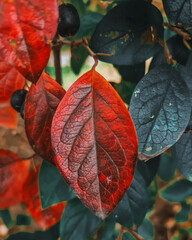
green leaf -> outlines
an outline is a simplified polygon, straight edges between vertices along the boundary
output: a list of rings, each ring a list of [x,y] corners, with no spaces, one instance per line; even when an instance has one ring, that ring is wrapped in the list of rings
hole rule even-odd
[[[121,76],[123,81],[135,83],[138,83],[143,76],[144,76],[145,72],[145,62],[142,62],[142,63],[130,66],[118,65],[114,65],[114,66],[119,72]]]
[[[99,240],[116,240],[118,236],[118,232],[115,229],[116,221],[115,223],[114,219],[109,216],[105,221],[104,223],[104,227],[102,229],[100,233],[100,237]]]
[[[174,157],[167,155],[169,154],[164,153],[160,155],[160,162],[158,170],[158,175],[162,180],[167,182],[171,180],[173,178],[176,168],[176,162]]]
[[[189,92],[187,87],[176,68],[168,65],[161,65],[153,69],[146,75],[142,79],[138,84],[132,96],[129,109],[137,133],[139,148],[139,159],[144,160],[152,158],[158,155],[174,144],[175,144],[182,133],[186,128],[190,118],[190,113],[189,109],[191,109],[190,98]]]
[[[145,218],[142,223],[139,227],[138,230],[138,234],[146,240],[150,239],[154,239],[154,232],[152,223],[146,218]]]
[[[135,240],[137,239],[133,237],[130,233],[126,232],[125,232],[122,237],[122,240]]]
[[[173,146],[171,150],[173,155],[173,157],[176,162],[176,166],[181,174],[186,178],[191,181],[192,181],[192,132],[185,132],[187,133],[183,133],[183,134],[177,143]]]
[[[85,240],[97,230],[99,226],[102,222],[102,220],[97,217],[91,212],[81,203],[79,199],[75,198],[67,203],[66,207],[61,220],[60,231],[60,235],[61,239],[74,240]]]
[[[75,0],[70,0],[70,2],[73,6],[74,5],[78,12],[79,16],[83,16],[86,12],[86,7],[83,1],[84,0],[77,0],[79,1]]]
[[[185,203],[187,202],[182,202],[181,205],[181,211],[177,213],[175,218],[177,223],[180,222],[185,222],[189,220],[189,216],[191,208],[190,204]]]
[[[97,25],[101,20],[103,17],[104,16],[99,13],[91,12],[85,15],[80,18],[80,27],[78,31],[74,37],[69,39],[75,40],[85,38],[92,36],[93,33]],[[75,1],[79,2],[76,0],[75,0]]]
[[[158,169],[159,164],[159,160],[160,156],[156,156],[158,157],[151,159],[146,162],[140,161],[138,161],[137,165],[138,169],[145,180],[147,187],[150,185],[156,174]]]
[[[183,179],[182,180],[176,181],[172,184],[171,184],[160,191],[160,195],[165,199],[168,201],[173,202],[180,202],[184,201],[189,197],[192,195],[192,183],[190,181]]]
[[[125,103],[129,104],[129,103],[131,99],[132,93],[134,90],[136,86],[136,83],[122,81],[118,84],[116,84],[116,90],[122,99]]]
[[[63,201],[67,201],[71,199],[75,198],[75,195],[65,182],[59,172],[57,168],[54,166],[45,161],[43,161],[43,162],[40,169],[39,178],[39,184],[40,194],[41,198],[42,208],[46,208],[50,206]]]
[[[160,45],[151,41],[151,26],[153,26],[156,32],[158,38],[163,39],[163,29],[162,25],[163,21],[162,15],[158,9],[147,1],[139,0],[131,0],[129,1],[120,3],[120,4],[110,10],[103,18],[98,24],[90,42],[90,46],[94,52],[99,52],[103,53],[112,54],[110,57],[106,56],[100,56],[99,58],[100,60],[119,65],[131,65],[143,62],[144,61],[156,53],[160,49]]]
[[[12,222],[12,218],[10,214],[9,210],[5,209],[4,210],[0,210],[0,217],[3,221],[4,223],[8,228],[10,226]]]
[[[147,190],[148,190],[148,191],[150,198],[148,212],[150,212],[152,210],[156,200],[156,198],[158,191],[158,184],[156,179],[154,179],[151,183]]]
[[[78,59],[80,61],[76,61],[78,60],[74,58],[76,57],[71,56],[71,67],[74,73],[77,75],[79,74],[82,67],[85,62],[86,59],[88,55],[88,53],[84,47],[83,46],[79,46],[81,47],[75,48],[72,49],[73,53]]]
[[[133,180],[128,190],[124,196],[111,215],[111,217],[113,216],[116,221],[122,225],[128,228],[132,227],[135,224],[141,224],[144,218],[149,206],[149,195],[148,193],[146,184],[144,179],[137,168],[136,168]]]
[[[31,221],[31,218],[29,216],[21,214],[20,214],[18,215],[17,216],[16,221],[16,225],[30,225]]]
[[[192,5],[192,1],[190,0],[173,0],[175,1],[169,0],[163,0],[163,3],[166,14],[169,20],[172,24],[182,23],[185,28],[190,27],[192,26],[191,11]]]
[[[58,223],[52,227],[48,230],[44,232],[42,231],[37,231],[33,233],[24,232],[20,232],[16,234],[14,234],[8,237],[6,240],[54,240],[58,239],[59,235],[59,224],[61,223]]]

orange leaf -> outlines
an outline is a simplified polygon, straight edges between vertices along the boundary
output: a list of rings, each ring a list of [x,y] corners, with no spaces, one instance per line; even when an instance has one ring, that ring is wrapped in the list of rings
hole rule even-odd
[[[40,165],[36,166],[36,169],[31,170],[31,171],[27,180],[24,185],[23,192],[24,202],[26,203],[28,210],[29,211],[31,215],[43,230],[46,230],[60,220],[65,206],[65,203],[63,202],[56,204],[45,209],[42,209],[41,206],[40,196],[38,184],[38,178],[40,167]]]

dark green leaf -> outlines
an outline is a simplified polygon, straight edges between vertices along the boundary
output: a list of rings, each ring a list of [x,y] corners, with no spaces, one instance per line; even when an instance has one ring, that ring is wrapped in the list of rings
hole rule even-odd
[[[149,186],[154,178],[157,172],[159,164],[159,160],[160,156],[158,156],[153,159],[148,160],[147,162],[139,161],[138,161],[137,165],[138,169],[145,180],[147,186]]]
[[[130,233],[126,232],[125,232],[122,237],[122,240],[135,240],[137,239],[133,237]]]
[[[126,193],[111,215],[115,218],[117,222],[124,226],[128,228],[132,227],[135,224],[140,224],[143,220],[147,211],[149,204],[149,195],[147,189],[147,187],[145,181],[137,168],[136,169],[131,185]]]
[[[145,218],[142,223],[139,227],[138,230],[138,234],[146,240],[150,239],[154,239],[154,232],[152,223],[146,218]]]
[[[56,167],[49,163],[45,161],[43,161],[43,162],[40,169],[39,178],[39,184],[40,194],[41,198],[42,208],[46,208],[59,202],[66,201],[71,200],[69,199],[75,198],[75,195],[65,182],[61,176],[59,172]]]
[[[192,17],[191,19],[192,11],[192,4],[191,0],[163,0],[164,8],[167,16],[169,20],[172,24],[182,23],[185,28],[190,27],[192,26]]]
[[[122,81],[118,84],[116,84],[115,88],[118,93],[122,99],[125,103],[129,104],[131,99],[132,94],[136,86],[136,83]]]
[[[172,150],[173,157],[176,162],[176,166],[182,175],[189,180],[192,181],[192,132],[187,132],[189,133],[184,133],[176,144],[172,147],[171,152]]]
[[[183,38],[178,35],[176,35],[172,37],[167,41],[167,45],[170,53],[173,59],[177,61],[178,63],[182,65],[186,65],[191,51],[187,48],[183,42]],[[166,64],[167,63],[166,60],[165,53],[163,48],[161,48],[158,53],[156,53],[150,65],[150,70],[154,68],[156,66],[158,66],[162,64]],[[192,41],[188,41],[189,44],[192,48]]]
[[[122,65],[131,65],[143,62],[144,61],[156,53],[160,47],[160,45],[151,41],[151,26],[153,26],[156,32],[158,38],[163,38],[163,28],[162,26],[163,20],[162,16],[160,12],[157,8],[146,1],[140,0],[129,0],[129,1],[121,3],[108,12],[97,26],[91,40],[90,45],[93,51],[110,54],[114,55],[112,57],[102,56],[99,57],[100,60],[115,64]]]
[[[132,96],[129,110],[135,126],[137,134],[139,146],[139,159],[146,160],[154,157],[165,151],[166,149],[175,144],[178,139],[187,126],[190,116],[190,97],[189,92],[185,83],[180,76],[176,68],[168,65],[162,65],[155,68],[148,73],[138,84]]]
[[[93,32],[94,32],[97,25],[101,20],[103,17],[103,15],[93,12],[91,12],[85,15],[80,18],[80,27],[78,31],[74,37],[71,39],[75,40],[84,38],[92,36]],[[79,2],[76,0],[75,0],[75,1]]]
[[[9,210],[5,209],[4,210],[0,210],[0,217],[3,221],[6,226],[9,227],[11,225],[12,221],[12,220]]]
[[[30,225],[31,221],[31,218],[28,216],[22,214],[18,214],[20,215],[17,215],[16,221],[16,225]]]
[[[70,3],[74,5],[78,12],[79,16],[83,16],[85,14],[86,10],[85,4],[84,4],[83,0],[77,0],[79,1],[75,0],[70,0]]]
[[[58,223],[52,227],[48,230],[44,232],[42,231],[37,231],[33,233],[23,232],[19,232],[21,233],[14,234],[8,237],[6,240],[54,240],[58,239],[59,235],[59,223]]]
[[[123,81],[135,83],[138,83],[143,76],[144,76],[145,72],[145,62],[142,63],[130,66],[116,65],[114,65],[114,66],[119,72],[121,76]]]
[[[176,161],[174,157],[167,155],[169,154],[164,153],[160,155],[160,162],[158,170],[158,175],[162,180],[167,182],[171,180],[173,178],[176,168]]]
[[[147,190],[148,190],[149,196],[150,202],[149,200],[149,205],[148,212],[150,212],[152,210],[156,200],[156,198],[158,191],[158,184],[156,179],[154,179],[151,183]]]
[[[192,183],[190,181],[183,179],[178,181],[177,181],[161,190],[160,195],[165,199],[171,202],[180,202],[184,201],[189,197],[192,195]]]
[[[91,212],[81,203],[79,199],[75,198],[67,203],[66,207],[61,220],[60,231],[60,235],[61,239],[74,240],[84,240],[94,233],[102,222],[102,220],[97,217]]]
[[[99,240],[116,240],[118,236],[118,232],[115,229],[116,222],[115,222],[113,218],[109,217],[105,220],[104,226],[101,231],[100,234],[100,236]]]
[[[71,56],[71,67],[74,73],[77,75],[79,74],[82,67],[88,55],[88,53],[84,47],[82,46],[81,46],[77,48],[73,48],[73,50],[72,50],[74,55],[78,58],[79,61],[76,61],[78,60],[74,58],[76,57]]]
[[[189,215],[191,208],[190,204],[185,203],[187,202],[182,202],[181,205],[181,211],[176,214],[176,222],[184,222],[189,220]]]

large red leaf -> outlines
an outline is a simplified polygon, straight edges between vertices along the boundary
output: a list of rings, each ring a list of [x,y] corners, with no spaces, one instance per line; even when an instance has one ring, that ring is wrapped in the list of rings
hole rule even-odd
[[[5,102],[7,103],[1,103],[0,106],[0,126],[7,128],[15,129],[17,126],[17,112],[11,107],[9,103]]]
[[[25,103],[25,123],[26,133],[29,141],[33,149],[45,160],[54,163],[53,151],[51,144],[51,127],[52,119],[58,105],[65,94],[65,90],[53,79],[45,73],[43,73],[36,85],[32,85],[26,98]]]
[[[57,28],[58,8],[56,0],[41,0],[43,1],[33,0],[28,1],[26,0],[16,0],[12,1],[2,0],[0,2],[0,53],[3,58],[10,64],[18,69],[26,78],[34,83],[37,81],[41,74],[48,61],[50,54],[50,49],[49,39],[53,38],[56,32]]]
[[[10,98],[13,92],[17,89],[19,89],[23,87],[25,78],[14,68],[8,64],[0,57],[0,103],[4,103],[10,101]]]
[[[62,202],[45,209],[42,209],[41,206],[40,196],[38,184],[38,177],[40,168],[40,164],[35,169],[31,170],[31,171],[24,185],[23,192],[23,198],[31,215],[43,230],[46,230],[60,220],[63,211],[66,203]]]
[[[63,177],[76,194],[86,206],[98,216],[103,219],[112,212],[127,190],[132,180],[137,159],[137,153],[138,147],[135,129],[128,111],[120,97],[113,88],[100,74],[93,70],[91,70],[78,79],[67,92],[57,109],[52,124],[52,144],[56,155],[55,159],[57,166]]]
[[[0,150],[0,203],[0,208],[7,208],[21,202],[23,199],[22,188],[23,190],[23,185],[28,175],[29,168],[30,164],[29,160],[18,161],[19,157],[15,154],[7,150]]]

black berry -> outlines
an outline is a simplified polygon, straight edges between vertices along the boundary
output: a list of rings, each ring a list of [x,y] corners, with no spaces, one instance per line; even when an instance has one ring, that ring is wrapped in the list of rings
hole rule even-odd
[[[26,95],[28,91],[23,89],[19,89],[17,90],[12,94],[10,102],[13,109],[14,109],[18,112],[20,112],[22,104],[24,103]]]
[[[58,30],[57,30],[59,35],[63,37],[67,37],[75,35],[75,34],[78,30],[80,26],[80,20],[79,15],[75,7],[71,4],[61,4],[59,7],[59,17]]]
[[[24,101],[21,107],[20,112],[21,117],[24,119],[24,113],[25,101]]]

